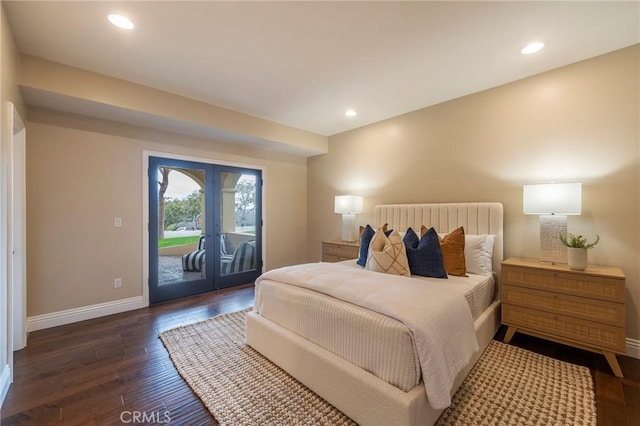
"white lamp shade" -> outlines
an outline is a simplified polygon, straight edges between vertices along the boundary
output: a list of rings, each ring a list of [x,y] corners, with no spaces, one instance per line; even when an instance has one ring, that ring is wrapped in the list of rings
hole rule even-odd
[[[581,215],[581,183],[559,183],[555,184],[545,184],[523,185],[523,210],[525,214],[548,215],[552,214],[565,215]]]
[[[345,195],[341,196],[335,196],[335,213],[344,214],[360,214],[363,210],[363,199],[361,196],[351,195]]]

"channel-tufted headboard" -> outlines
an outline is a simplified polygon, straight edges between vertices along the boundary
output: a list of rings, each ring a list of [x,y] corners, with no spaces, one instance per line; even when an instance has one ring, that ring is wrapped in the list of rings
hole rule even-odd
[[[395,229],[402,232],[411,227],[418,232],[423,225],[427,227],[434,227],[438,233],[447,233],[463,225],[466,234],[488,234],[495,235],[492,263],[494,273],[499,279],[503,257],[503,246],[504,242],[503,227],[503,207],[501,203],[495,202],[478,202],[474,203],[415,204],[402,204],[378,205],[374,207],[374,218],[373,223],[376,228],[388,222],[389,229]]]

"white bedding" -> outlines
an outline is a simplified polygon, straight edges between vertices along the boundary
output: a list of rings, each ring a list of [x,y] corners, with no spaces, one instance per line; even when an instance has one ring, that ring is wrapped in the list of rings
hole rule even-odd
[[[400,321],[410,329],[415,345],[427,396],[433,408],[444,408],[450,404],[450,390],[456,376],[467,364],[478,348],[471,312],[465,296],[465,285],[455,286],[440,280],[418,280],[361,270],[347,265],[319,263],[282,268],[270,271],[261,276],[256,283],[256,296],[255,311],[261,313],[261,283],[280,282],[322,293],[368,309],[376,311]]]
[[[484,310],[492,303],[495,298],[495,278],[491,275],[479,275],[469,273],[467,277],[451,276],[441,283],[448,285],[455,286],[461,288],[471,311],[473,319],[477,319]],[[357,259],[343,261],[338,263],[356,268],[363,269],[360,265],[357,264]],[[420,280],[433,281],[433,278],[415,275],[412,275],[411,278]]]
[[[404,324],[392,318],[311,290],[272,281],[265,281],[260,284],[259,296],[255,300],[256,309],[262,316],[333,353],[406,392],[412,389],[421,382],[421,374],[419,361],[412,335]],[[473,319],[476,320],[495,299],[495,281],[493,276],[470,275],[467,277],[451,277],[442,284],[465,286],[465,297],[471,310]],[[343,261],[341,264],[361,269],[354,261]],[[425,277],[412,276],[416,279],[430,279]]]
[[[311,290],[273,281],[265,280],[260,283],[259,297],[256,297],[254,310],[259,312],[261,316],[321,347],[361,368],[403,391],[408,392],[420,383],[421,373],[418,355],[412,335],[404,324],[392,318]]]

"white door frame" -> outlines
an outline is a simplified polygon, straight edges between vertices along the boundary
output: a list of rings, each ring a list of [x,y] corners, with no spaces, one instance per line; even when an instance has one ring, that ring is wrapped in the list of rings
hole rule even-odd
[[[13,351],[20,350],[26,346],[27,338],[27,298],[26,265],[27,261],[26,248],[26,130],[23,122],[18,112],[13,104],[9,102],[9,123],[11,127],[10,135],[9,182],[9,213],[8,252],[10,265],[8,269],[9,276],[8,285],[12,310],[10,321],[12,321],[12,331]]]
[[[14,350],[22,348],[26,339],[26,236],[25,181],[25,127],[14,105],[10,102],[1,104],[2,114],[6,114],[7,125],[0,136],[0,236],[0,270],[3,274],[0,278],[0,322],[2,328],[0,332],[0,346],[2,353],[0,359],[5,362],[0,367],[0,407],[4,400],[14,376],[13,359]]]

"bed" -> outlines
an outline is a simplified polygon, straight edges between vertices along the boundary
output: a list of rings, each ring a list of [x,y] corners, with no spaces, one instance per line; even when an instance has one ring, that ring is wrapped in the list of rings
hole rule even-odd
[[[394,276],[361,270],[352,260],[337,265],[317,264],[291,267],[267,276],[256,284],[256,300],[253,312],[247,315],[246,342],[255,349],[358,423],[365,425],[415,425],[434,424],[443,410],[441,395],[435,395],[433,388],[440,376],[430,374],[424,362],[422,335],[403,319],[396,319],[383,309],[376,312],[361,304],[356,295],[351,301],[348,296],[337,301],[329,292],[313,287],[301,287],[280,277],[293,272],[296,277],[321,271],[323,277],[339,277],[353,287],[377,274],[382,281],[379,285],[389,287]],[[379,205],[374,208],[373,226],[378,227],[386,223],[390,229],[405,230],[409,228],[433,227],[442,235],[462,226],[467,235],[494,235],[491,260],[492,273],[482,276],[450,277],[446,285],[456,294],[446,304],[452,306],[464,295],[465,310],[469,317],[469,331],[475,338],[475,348],[454,375],[441,393],[452,396],[487,346],[500,325],[498,283],[503,255],[503,212],[501,203],[450,203],[434,204]],[[408,287],[434,287],[433,278],[404,278]],[[455,342],[451,339],[443,345],[471,346],[471,339],[467,337]],[[412,303],[415,310],[429,311],[427,299],[421,299],[420,305]]]

